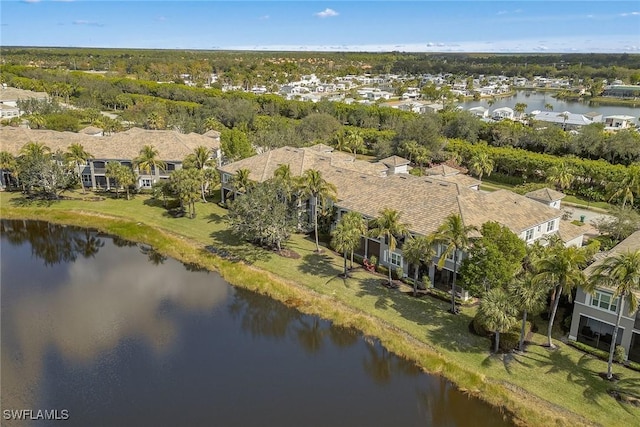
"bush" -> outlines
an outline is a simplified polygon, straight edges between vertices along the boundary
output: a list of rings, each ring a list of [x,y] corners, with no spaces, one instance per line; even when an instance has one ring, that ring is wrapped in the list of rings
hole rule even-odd
[[[378,264],[378,260],[376,256],[375,255],[371,255],[369,259],[370,263],[377,266]]]
[[[380,265],[376,265],[376,271],[381,274],[386,275],[388,275],[389,271],[387,267]]]
[[[614,354],[613,359],[616,363],[623,363],[625,359],[626,355],[625,349],[622,345],[617,345],[614,350]]]
[[[399,280],[403,278],[404,276],[404,271],[402,267],[396,267],[396,268],[392,270],[392,274],[393,278]]]
[[[490,331],[487,330],[479,319],[477,315],[473,318],[473,319],[471,323],[471,329],[476,335],[484,337],[488,337],[490,335]]]
[[[519,333],[511,332],[510,332],[500,334],[499,349],[503,351],[510,351],[516,348],[519,342],[520,337]]]
[[[580,342],[570,340],[566,343],[584,352],[592,355],[603,360],[608,360],[608,352],[592,347]]]

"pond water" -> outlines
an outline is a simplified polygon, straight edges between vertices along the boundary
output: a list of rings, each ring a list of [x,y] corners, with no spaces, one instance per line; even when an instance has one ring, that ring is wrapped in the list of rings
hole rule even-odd
[[[90,231],[40,222],[0,221],[1,275],[1,401],[3,426],[284,426],[508,426],[496,410],[459,392],[443,378],[423,373],[415,365],[389,353],[377,342],[349,329],[333,327],[329,322],[303,314],[269,298],[230,286],[219,276],[162,256],[149,248]],[[9,421],[6,410],[31,410],[26,418],[38,418],[38,410],[57,411],[48,415],[67,420]]]
[[[626,115],[635,117],[634,125],[640,124],[637,120],[640,115],[640,102],[637,107],[623,106],[595,105],[591,105],[587,102],[582,102],[559,100],[553,97],[554,92],[534,91],[527,91],[521,90],[516,92],[513,96],[495,99],[495,103],[489,107],[489,98],[478,101],[470,101],[459,104],[466,110],[473,107],[482,106],[492,111],[497,108],[502,107],[507,107],[514,108],[517,103],[523,103],[527,105],[525,112],[529,113],[535,110],[545,111],[545,104],[553,105],[553,111],[558,113],[566,111],[573,113],[581,113],[596,112],[601,113],[604,117],[612,115]]]

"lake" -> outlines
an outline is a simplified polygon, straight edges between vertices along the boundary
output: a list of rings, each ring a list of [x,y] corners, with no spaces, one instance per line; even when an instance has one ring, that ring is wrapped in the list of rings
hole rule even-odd
[[[559,100],[553,97],[554,92],[534,91],[527,91],[521,90],[516,92],[513,96],[495,99],[495,103],[490,107],[488,103],[489,99],[483,99],[479,101],[470,101],[459,104],[466,110],[473,107],[482,106],[492,111],[497,108],[502,107],[507,107],[514,108],[517,103],[522,103],[527,104],[525,111],[527,114],[535,110],[545,111],[545,104],[553,105],[553,112],[561,112],[568,111],[572,113],[586,113],[595,111],[602,114],[604,117],[612,115],[625,115],[632,116],[638,119],[640,115],[640,108],[636,107],[599,105],[591,105],[587,102],[572,102],[563,100]],[[634,124],[639,124],[637,119]]]
[[[2,356],[1,399],[4,426],[323,426],[508,426],[497,411],[478,400],[466,396],[441,377],[423,373],[415,365],[388,352],[376,340],[312,316],[305,315],[270,298],[228,285],[220,276],[162,256],[150,248],[88,230],[40,222],[0,220]],[[28,418],[38,417],[38,409],[59,420],[7,421],[7,411],[30,410]]]

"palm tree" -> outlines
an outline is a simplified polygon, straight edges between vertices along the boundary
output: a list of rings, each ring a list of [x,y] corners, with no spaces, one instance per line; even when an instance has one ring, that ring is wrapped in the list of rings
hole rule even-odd
[[[245,168],[237,170],[233,178],[233,184],[236,195],[238,193],[246,193],[250,189],[251,185],[251,181],[249,178],[250,174],[250,170]]]
[[[51,155],[51,149],[44,144],[39,142],[30,142],[21,147],[20,154],[24,156],[36,159],[41,159],[39,158],[47,157]]]
[[[470,160],[469,167],[472,173],[478,176],[479,181],[481,181],[483,174],[490,175],[494,167],[494,163],[490,156],[486,152],[482,151],[475,154],[473,156]]]
[[[546,294],[548,287],[544,284],[533,281],[533,275],[529,273],[525,273],[522,277],[511,282],[508,286],[508,292],[513,304],[515,308],[519,310],[523,313],[521,330],[518,348],[520,351],[524,351],[524,345],[527,317],[529,313],[535,313],[544,308]]]
[[[75,163],[76,168],[83,193],[85,193],[85,189],[84,184],[82,180],[82,175],[80,167],[80,163],[86,163],[88,159],[92,158],[93,156],[85,150],[81,144],[77,143],[72,143],[68,148],[68,152],[66,153],[66,157],[68,161]]]
[[[573,171],[569,165],[565,162],[561,162],[554,166],[548,171],[547,176],[547,182],[554,184],[557,190],[562,191],[570,187],[573,182],[574,178]]]
[[[343,220],[345,224],[357,237],[357,245],[351,249],[351,253],[350,268],[353,268],[353,258],[354,252],[358,247],[360,243],[361,237],[366,235],[368,230],[368,226],[367,224],[360,214],[354,211],[349,211],[342,216],[341,223]]]
[[[198,170],[202,172],[205,168],[213,166],[212,155],[212,151],[207,147],[203,146],[199,146],[194,149],[194,152],[188,155],[184,163],[190,164]],[[205,186],[204,173],[200,173],[202,179],[201,182],[201,197],[203,202],[206,203],[207,201],[205,195]]]
[[[419,236],[408,239],[403,246],[403,255],[409,264],[414,264],[413,296],[417,296],[418,278],[420,263],[424,258],[429,264],[435,254],[433,246],[433,236]]]
[[[294,190],[294,181],[289,164],[280,164],[274,172],[274,180],[283,194],[284,201],[287,203],[291,200]]]
[[[527,104],[525,103],[516,103],[515,108],[514,106],[514,111],[518,113],[520,118],[521,117],[525,111],[527,107]]]
[[[611,195],[608,201],[610,202],[614,199],[622,197],[622,207],[624,208],[628,200],[632,206],[634,202],[634,195],[640,194],[640,165],[636,164],[631,164],[620,181],[613,181],[607,186],[608,190]]]
[[[493,288],[485,294],[480,303],[478,314],[480,322],[489,330],[495,332],[494,353],[498,353],[499,347],[500,333],[507,332],[517,321],[516,317],[517,310],[510,299],[508,294],[502,288]]]
[[[544,109],[547,111],[553,111],[554,108],[552,104],[548,103],[547,102],[544,106]]]
[[[40,129],[46,126],[46,121],[45,117],[38,113],[34,113],[29,116],[28,115],[28,120],[29,128],[34,129]]]
[[[361,235],[357,231],[352,228],[350,228],[348,223],[344,221],[344,216],[338,223],[336,227],[332,232],[331,246],[333,246],[335,250],[343,254],[344,262],[344,277],[348,278],[347,261],[347,253],[354,250],[359,246]]]
[[[379,212],[379,216],[371,221],[371,229],[369,233],[371,236],[379,239],[384,238],[388,246],[388,252],[387,261],[389,274],[388,283],[392,284],[391,269],[391,257],[397,246],[397,241],[396,236],[405,236],[409,234],[407,225],[400,222],[400,213],[393,209],[389,208],[385,208]]]
[[[363,148],[364,144],[364,139],[361,131],[357,130],[349,130],[347,136],[349,150],[353,153],[354,159],[355,159],[358,152]]]
[[[555,348],[551,337],[552,329],[562,292],[570,296],[572,289],[578,286],[584,286],[587,282],[581,269],[586,265],[587,259],[586,252],[581,248],[571,247],[555,247],[548,251],[547,255],[538,261],[536,267],[538,272],[533,279],[535,283],[544,286],[544,284],[552,284],[554,287],[552,301],[552,309],[550,314],[547,337],[549,348]]]
[[[614,329],[609,353],[607,378],[612,379],[612,366],[617,337],[620,321],[625,305],[625,300],[628,301],[629,311],[630,315],[634,313],[638,307],[638,300],[635,291],[640,291],[640,250],[623,253],[607,258],[599,265],[595,269],[592,278],[593,286],[598,285],[602,285],[613,288],[612,302],[618,297],[616,325]]]
[[[146,145],[140,150],[138,158],[134,159],[134,163],[140,171],[150,174],[152,170],[166,170],[166,163],[158,159],[159,152],[152,145]]]
[[[451,313],[456,314],[455,298],[456,290],[455,286],[459,260],[459,253],[469,247],[470,243],[470,235],[472,231],[477,231],[477,227],[473,226],[465,226],[460,215],[452,214],[447,217],[444,224],[439,227],[435,236],[434,241],[445,246],[443,251],[440,256],[438,263],[438,268],[441,269],[444,267],[447,257],[453,255],[454,268],[451,294],[452,302]]]
[[[0,170],[8,172],[15,177],[17,169],[17,162],[15,158],[12,154],[7,151],[0,151]],[[7,182],[5,182],[5,186],[9,186]]]
[[[348,150],[349,142],[348,133],[345,131],[340,131],[337,133],[336,140],[336,150],[341,151],[346,151]]]
[[[314,231],[316,248],[317,253],[320,251],[318,237],[318,207],[320,202],[322,202],[323,208],[326,200],[335,200],[337,191],[336,186],[323,179],[320,171],[313,169],[307,169],[299,181],[299,186],[302,197],[311,197],[313,201]]]

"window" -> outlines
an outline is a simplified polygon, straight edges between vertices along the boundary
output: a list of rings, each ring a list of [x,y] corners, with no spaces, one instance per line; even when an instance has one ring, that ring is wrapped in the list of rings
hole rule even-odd
[[[607,311],[616,312],[617,306],[619,299],[620,298],[616,298],[613,302],[612,299],[612,293],[599,291],[595,291],[594,295],[591,298],[591,306],[593,306]]]
[[[534,231],[533,229],[528,229],[530,230],[526,230],[525,237],[525,241],[529,241],[533,239]]]
[[[547,222],[547,232],[550,232],[554,230],[555,226],[555,220],[554,220]]]
[[[142,179],[142,187],[147,187],[147,188],[152,186],[152,184],[151,179]]]
[[[402,255],[399,254],[394,252],[391,252],[388,260],[389,264],[393,265],[397,267],[401,267],[402,265]]]
[[[82,176],[82,180],[85,182],[91,182],[91,175],[83,174]]]
[[[222,182],[224,183],[228,183],[230,180],[230,175],[226,173],[223,173],[222,176]]]

